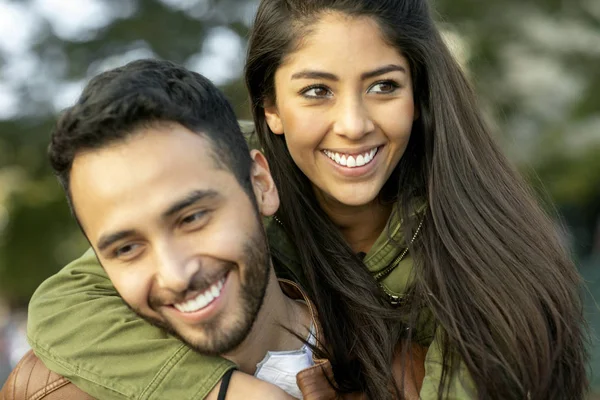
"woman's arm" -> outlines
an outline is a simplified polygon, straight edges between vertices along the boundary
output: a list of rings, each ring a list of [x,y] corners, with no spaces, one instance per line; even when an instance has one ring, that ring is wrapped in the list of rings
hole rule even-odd
[[[89,394],[100,399],[204,399],[220,380],[222,376],[234,364],[222,358],[202,356],[175,338],[137,316],[121,299],[91,250],[43,283],[32,297],[29,308],[28,339],[36,354],[50,369],[66,377]]]

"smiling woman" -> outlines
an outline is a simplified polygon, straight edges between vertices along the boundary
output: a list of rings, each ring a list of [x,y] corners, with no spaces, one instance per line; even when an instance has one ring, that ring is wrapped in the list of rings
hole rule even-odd
[[[421,398],[581,399],[586,389],[584,337],[578,275],[551,224],[493,141],[468,81],[435,26],[426,0],[274,0],[261,2],[250,41],[246,73],[257,133],[282,197],[278,217],[294,245],[324,322],[325,334],[339,346],[334,351],[340,375],[351,362],[350,347],[360,361],[366,384],[383,387],[389,378],[384,361],[400,320],[409,327],[407,341],[429,346]],[[379,303],[381,291],[396,308],[395,321]],[[358,156],[377,149],[370,163],[356,168]],[[387,394],[369,385],[371,398],[386,398]]]

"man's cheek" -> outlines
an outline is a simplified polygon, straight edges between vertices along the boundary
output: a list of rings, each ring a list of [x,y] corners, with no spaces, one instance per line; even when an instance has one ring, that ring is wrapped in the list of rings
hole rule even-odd
[[[206,250],[205,255],[212,256],[213,258],[227,261],[236,262],[244,250],[243,247],[247,240],[252,229],[256,229],[248,222],[241,219],[250,219],[239,212],[235,217],[238,222],[227,227],[210,232],[210,246],[206,246]]]
[[[118,273],[113,274],[114,278],[110,277],[123,300],[133,308],[143,311],[148,308],[147,302],[149,293],[146,280],[141,276],[135,274],[125,273]]]

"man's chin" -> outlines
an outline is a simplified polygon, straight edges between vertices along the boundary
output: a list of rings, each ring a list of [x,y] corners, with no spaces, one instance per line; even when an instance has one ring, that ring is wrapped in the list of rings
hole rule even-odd
[[[245,339],[249,330],[235,331],[233,335],[231,331],[227,334],[218,331],[220,330],[213,326],[207,326],[206,329],[213,330],[213,334],[203,334],[204,338],[195,338],[193,333],[186,334],[184,329],[178,329],[170,323],[157,318],[144,315],[134,309],[131,309],[139,316],[152,325],[164,331],[168,334],[176,338],[201,354],[209,356],[219,356],[235,350]],[[206,340],[206,336],[214,337],[219,339]]]

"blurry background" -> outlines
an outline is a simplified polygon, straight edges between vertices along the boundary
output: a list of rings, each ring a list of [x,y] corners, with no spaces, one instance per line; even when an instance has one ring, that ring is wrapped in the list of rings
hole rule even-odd
[[[27,347],[24,337],[27,301],[39,283],[85,250],[86,244],[69,214],[62,191],[48,169],[45,151],[55,114],[73,102],[88,79],[99,72],[141,57],[159,57],[179,62],[211,78],[229,95],[240,118],[250,118],[245,89],[241,79],[247,35],[258,2],[254,0],[0,0],[0,386]],[[460,61],[464,64],[478,90],[481,102],[497,132],[498,139],[547,204],[555,204],[565,225],[564,236],[587,283],[586,309],[593,332],[593,358],[590,368],[594,386],[600,394],[600,345],[595,335],[600,328],[600,314],[594,297],[600,300],[600,0],[434,0],[445,35]]]

